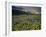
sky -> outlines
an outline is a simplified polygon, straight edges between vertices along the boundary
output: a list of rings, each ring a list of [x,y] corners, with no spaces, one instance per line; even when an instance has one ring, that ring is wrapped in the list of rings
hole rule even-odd
[[[18,10],[22,11],[29,12],[41,13],[41,7],[35,7],[23,6],[12,6],[13,11],[14,10]]]

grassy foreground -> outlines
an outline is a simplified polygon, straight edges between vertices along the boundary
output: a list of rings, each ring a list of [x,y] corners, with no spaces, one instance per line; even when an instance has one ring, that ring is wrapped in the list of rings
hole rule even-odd
[[[36,14],[32,15],[13,15],[12,18],[12,31],[18,31],[22,30],[20,31],[25,30],[40,30],[41,28],[41,15],[40,14],[36,15],[38,14],[34,15]]]

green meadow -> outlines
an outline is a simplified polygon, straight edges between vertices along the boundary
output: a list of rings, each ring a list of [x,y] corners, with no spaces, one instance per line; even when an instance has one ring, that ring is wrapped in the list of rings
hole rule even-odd
[[[39,14],[33,14],[29,15],[24,14],[20,15],[13,15],[12,18],[12,31],[16,31],[29,30],[40,30],[41,28],[41,15]]]

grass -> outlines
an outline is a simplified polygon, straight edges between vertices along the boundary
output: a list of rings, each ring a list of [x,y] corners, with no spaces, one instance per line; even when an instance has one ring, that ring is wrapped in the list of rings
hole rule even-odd
[[[41,28],[41,15],[40,14],[36,15],[38,14],[31,15],[27,15],[23,14],[25,15],[13,15],[12,18],[12,31],[16,31],[25,30],[40,30]]]

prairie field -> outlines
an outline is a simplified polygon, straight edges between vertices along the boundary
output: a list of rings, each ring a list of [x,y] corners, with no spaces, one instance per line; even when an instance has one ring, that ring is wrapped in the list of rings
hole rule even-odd
[[[41,30],[41,7],[37,7],[25,6],[12,6],[12,31],[17,31],[30,30]]]
[[[40,30],[41,28],[41,14],[31,14],[29,15],[24,14],[20,15],[12,15],[12,31],[16,31],[29,30]]]

